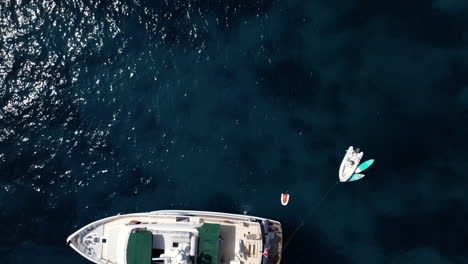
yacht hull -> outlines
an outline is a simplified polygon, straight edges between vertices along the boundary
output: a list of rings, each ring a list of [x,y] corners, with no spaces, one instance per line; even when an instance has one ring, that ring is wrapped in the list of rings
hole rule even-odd
[[[272,263],[276,264],[280,263],[282,248],[282,231],[281,224],[277,221],[259,217],[245,215],[216,212],[184,210],[161,210],[157,211],[112,216],[91,223],[78,230],[69,236],[66,240],[67,244],[88,260],[98,264],[126,264],[123,255],[126,249],[117,241],[124,240],[129,224],[142,223],[147,227],[155,226],[158,223],[166,222],[171,225],[188,226],[192,225],[196,227],[205,223],[217,223],[221,225],[221,230],[229,230],[229,228],[233,228],[237,230],[231,239],[227,234],[225,240],[236,240],[223,242],[225,245],[236,245],[235,254],[226,251],[226,258],[231,259],[232,263],[236,263],[244,258],[252,257],[251,263],[266,264]],[[244,238],[238,234],[242,233],[242,228],[250,225],[257,228],[258,232],[251,231],[246,237],[247,231],[245,231]],[[238,241],[248,245],[253,244],[252,250],[250,247],[239,248]],[[266,250],[269,253],[263,257],[261,253]],[[238,253],[243,251],[247,254],[241,256]],[[220,255],[224,252],[220,248]]]

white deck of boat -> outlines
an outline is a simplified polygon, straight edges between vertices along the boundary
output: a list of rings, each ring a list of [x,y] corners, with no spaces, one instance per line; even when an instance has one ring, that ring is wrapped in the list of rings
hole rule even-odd
[[[219,264],[226,264],[236,263],[253,264],[260,264],[262,257],[262,243],[260,225],[257,223],[233,218],[228,220],[223,217],[199,217],[195,216],[183,217],[179,216],[177,221],[175,216],[162,216],[158,215],[150,216],[123,216],[103,225],[103,237],[107,239],[107,246],[102,247],[102,258],[116,263],[118,259],[122,259],[125,249],[116,250],[117,245],[113,245],[112,241],[118,241],[123,238],[119,238],[118,231],[123,225],[128,224],[132,219],[143,223],[141,224],[154,224],[159,223],[185,225],[200,225],[204,223],[209,223],[220,224]],[[239,245],[240,240],[242,241],[240,250],[244,253],[242,257],[235,253]],[[179,221],[185,218],[185,220]]]

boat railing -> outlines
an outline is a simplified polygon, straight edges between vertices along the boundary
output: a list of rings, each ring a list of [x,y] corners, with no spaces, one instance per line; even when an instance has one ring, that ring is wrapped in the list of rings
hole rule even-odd
[[[115,264],[115,263],[107,259],[105,259],[101,257],[100,260],[101,263],[106,264]]]

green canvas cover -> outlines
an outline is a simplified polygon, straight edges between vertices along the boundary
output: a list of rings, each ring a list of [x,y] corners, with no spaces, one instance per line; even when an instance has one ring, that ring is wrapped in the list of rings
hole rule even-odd
[[[127,250],[126,255],[127,264],[151,264],[152,246],[152,234],[150,231],[142,230],[137,230],[139,231],[134,231],[130,234],[127,246]]]
[[[198,264],[218,264],[218,258],[220,226],[219,224],[212,224],[204,223],[199,229],[199,239],[197,261]]]

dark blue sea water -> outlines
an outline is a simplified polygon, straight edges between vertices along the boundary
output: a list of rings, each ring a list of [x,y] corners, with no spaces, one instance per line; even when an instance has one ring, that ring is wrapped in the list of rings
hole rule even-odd
[[[25,1],[1,0],[0,5],[0,263],[89,263],[64,244],[68,235],[89,222],[115,214],[167,209],[207,210],[249,214],[277,219],[283,223],[285,238],[289,237],[301,220],[307,222],[294,237],[284,254],[282,263],[468,263],[467,239],[468,207],[468,2],[464,0],[355,0],[349,1],[327,0],[302,1],[296,0],[113,0]],[[340,162],[348,145],[362,147],[366,157],[377,160],[360,182],[337,185],[318,208],[314,207],[320,198],[337,180]],[[290,206],[281,207],[279,194],[287,189],[291,195]]]

